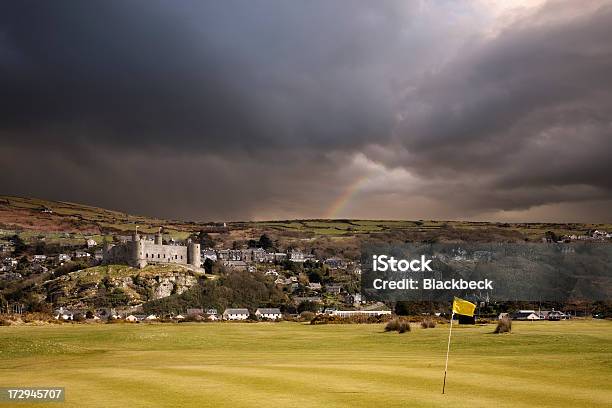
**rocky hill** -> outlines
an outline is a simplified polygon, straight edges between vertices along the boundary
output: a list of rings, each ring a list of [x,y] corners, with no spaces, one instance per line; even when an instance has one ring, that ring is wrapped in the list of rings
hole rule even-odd
[[[138,269],[123,265],[106,265],[93,267],[69,273],[44,283],[43,288],[48,300],[57,306],[78,307],[90,307],[137,306],[149,301],[163,298],[175,294],[180,294],[198,284],[200,279],[205,279],[202,275],[177,265],[151,265],[142,269]]]

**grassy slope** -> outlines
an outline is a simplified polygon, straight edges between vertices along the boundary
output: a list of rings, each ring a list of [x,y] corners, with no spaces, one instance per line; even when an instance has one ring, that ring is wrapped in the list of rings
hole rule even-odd
[[[125,234],[130,233],[138,224],[140,232],[153,233],[161,226],[175,239],[186,239],[191,231],[198,231],[202,228],[206,228],[205,224],[179,221],[163,220],[153,217],[131,215],[120,212],[80,204],[21,197],[0,196],[0,236],[18,233],[28,241],[33,241],[43,235],[47,242],[59,242],[65,244],[83,243],[85,237],[91,237],[101,243],[104,235],[108,237],[118,233]],[[581,234],[591,229],[612,230],[612,224],[554,224],[550,223],[506,224],[480,222],[448,221],[337,220],[293,220],[289,221],[228,222],[232,234],[232,239],[242,239],[256,237],[265,232],[277,233],[281,235],[296,234],[302,237],[319,236],[339,237],[373,233],[400,231],[423,235],[434,233],[444,235],[449,229],[469,235],[486,229],[495,236],[522,240],[524,236],[538,241],[546,231],[551,230],[560,235]],[[43,207],[53,209],[53,214],[40,213]]]
[[[447,332],[447,326],[429,330],[415,329],[409,334],[384,333],[381,325],[345,325],[311,326],[292,323],[267,324],[94,325],[71,325],[40,327],[0,327],[0,385],[65,386],[67,391],[66,407],[100,406],[113,407],[185,406],[244,407],[258,406],[309,407],[492,407],[548,407],[607,406],[612,399],[612,323],[605,321],[575,321],[567,322],[516,323],[512,335],[491,335],[492,327],[460,327],[454,333],[446,396],[440,394]]]

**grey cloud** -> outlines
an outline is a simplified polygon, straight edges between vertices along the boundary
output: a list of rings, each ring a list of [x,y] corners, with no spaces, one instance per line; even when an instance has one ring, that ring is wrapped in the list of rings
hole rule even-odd
[[[403,118],[396,131],[396,137],[405,150],[392,160],[404,160],[404,165],[424,178],[451,177],[448,197],[453,184],[463,184],[465,194],[478,198],[465,203],[465,209],[523,209],[531,206],[566,201],[612,198],[612,163],[606,158],[612,150],[612,75],[612,5],[603,3],[593,13],[577,13],[574,19],[539,24],[540,17],[559,11],[558,4],[549,4],[530,19],[518,22],[502,31],[496,38],[477,41],[466,46],[458,58],[450,62],[439,72],[430,75],[406,96]]]
[[[0,178],[1,192],[79,201],[129,211],[176,218],[225,219],[320,217],[353,180],[368,176],[369,169],[352,168],[354,155],[362,154],[390,170],[403,169],[411,174],[413,186],[398,188],[389,178],[375,189],[383,201],[361,194],[349,209],[361,217],[386,218],[470,217],[502,210],[522,210],[562,202],[590,207],[593,201],[612,199],[610,118],[612,114],[612,8],[604,3],[569,12],[569,2],[553,2],[502,29],[495,39],[483,36],[481,12],[471,3],[381,1],[377,2],[304,1],[131,1],[86,2],[66,0],[55,2],[22,2],[0,5]]]

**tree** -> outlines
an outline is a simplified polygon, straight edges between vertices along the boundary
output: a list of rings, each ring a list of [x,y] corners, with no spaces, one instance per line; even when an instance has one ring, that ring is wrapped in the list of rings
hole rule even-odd
[[[205,269],[206,273],[211,274],[213,273],[214,261],[213,262],[210,258],[206,258],[203,264]]]
[[[307,301],[302,301],[298,306],[298,313],[307,312],[317,312],[319,308],[317,304],[313,302],[306,300]]]
[[[259,246],[264,249],[267,250],[272,248],[273,246],[274,245],[272,240],[268,235],[264,234],[260,236],[259,242]]]
[[[14,253],[15,256],[20,255],[27,250],[27,246],[23,240],[18,236],[20,235],[14,235],[9,239],[12,241],[15,248]]]
[[[200,244],[202,248],[214,248],[216,244],[215,240],[207,233],[203,231],[200,231],[198,235],[198,241]]]
[[[556,242],[560,239],[559,238],[553,231],[546,231],[545,236],[546,240],[552,242]]]
[[[310,282],[317,283],[321,283],[324,275],[325,274],[323,270],[320,268],[316,268],[318,269],[310,269],[308,272],[308,277]]]

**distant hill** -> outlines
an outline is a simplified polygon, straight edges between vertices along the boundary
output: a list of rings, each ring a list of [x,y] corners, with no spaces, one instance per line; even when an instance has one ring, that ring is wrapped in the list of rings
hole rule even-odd
[[[49,241],[79,239],[85,236],[100,240],[105,236],[131,233],[138,226],[140,232],[153,233],[163,226],[165,233],[176,239],[184,239],[194,232],[204,231],[222,235],[220,239],[226,241],[250,239],[264,233],[271,234],[277,239],[290,240],[300,240],[318,238],[343,238],[373,236],[385,237],[389,239],[416,240],[485,241],[516,241],[541,239],[548,230],[558,235],[581,234],[594,229],[612,230],[611,224],[544,223],[506,223],[418,220],[411,221],[397,220],[355,220],[351,219],[329,220],[294,220],[250,222],[204,223],[160,219],[154,217],[140,216],[76,203],[10,196],[0,196],[0,236],[18,233],[26,239],[43,238]]]

